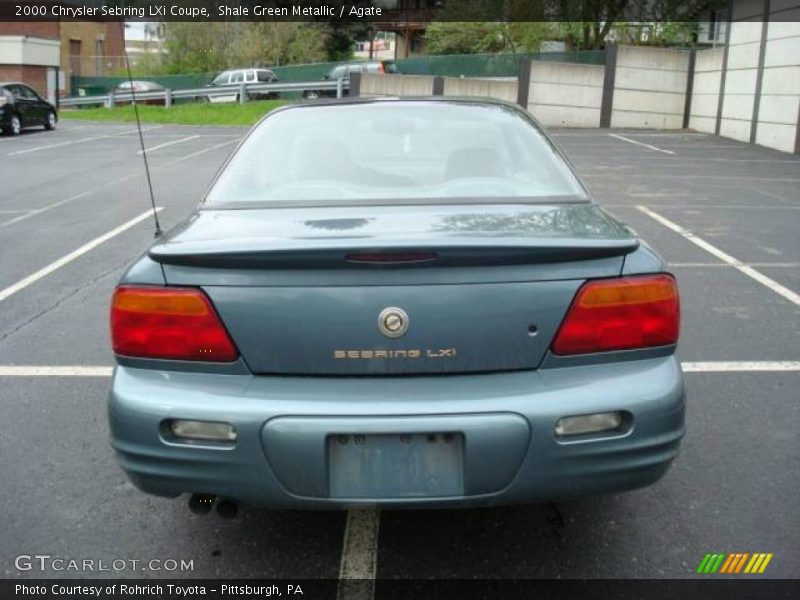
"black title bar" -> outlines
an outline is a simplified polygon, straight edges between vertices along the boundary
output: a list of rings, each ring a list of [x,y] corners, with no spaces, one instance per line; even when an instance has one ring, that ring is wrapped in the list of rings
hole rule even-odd
[[[494,0],[182,0],[0,0],[0,21],[65,20],[166,21],[208,22],[213,21],[359,22],[418,24],[434,21],[484,21],[529,22],[562,21],[596,23],[607,21],[683,22],[709,19],[709,10],[727,7],[729,0],[675,0],[668,2],[656,2],[651,0]]]

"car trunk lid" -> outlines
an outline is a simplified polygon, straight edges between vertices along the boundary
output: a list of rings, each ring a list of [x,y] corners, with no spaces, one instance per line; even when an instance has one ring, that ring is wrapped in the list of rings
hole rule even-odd
[[[375,375],[474,372],[537,368],[578,288],[588,278],[618,276],[625,254],[638,247],[635,235],[592,203],[558,205],[485,205],[200,211],[181,227],[154,244],[149,255],[162,264],[168,284],[201,286],[208,294],[250,368],[256,373],[322,375]],[[398,314],[405,331],[397,337],[385,328],[387,314],[396,322]]]

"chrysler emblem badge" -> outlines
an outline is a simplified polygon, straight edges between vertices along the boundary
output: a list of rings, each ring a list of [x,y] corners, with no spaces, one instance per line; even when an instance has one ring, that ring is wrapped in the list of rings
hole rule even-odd
[[[379,329],[384,336],[391,338],[398,338],[402,336],[407,332],[409,324],[409,317],[405,311],[397,307],[388,307],[381,311],[378,318],[378,325]]]

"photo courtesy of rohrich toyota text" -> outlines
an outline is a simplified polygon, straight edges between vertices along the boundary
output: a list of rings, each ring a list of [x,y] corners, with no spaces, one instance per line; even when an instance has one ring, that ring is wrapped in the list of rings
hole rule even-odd
[[[313,600],[606,600],[791,600],[800,593],[800,0],[0,0],[0,600],[225,600],[280,597]]]

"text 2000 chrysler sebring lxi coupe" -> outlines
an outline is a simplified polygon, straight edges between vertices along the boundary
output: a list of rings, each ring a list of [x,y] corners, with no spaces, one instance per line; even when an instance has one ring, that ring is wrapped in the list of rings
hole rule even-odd
[[[261,120],[235,152],[194,214],[153,244],[123,277],[112,298],[111,329],[117,362],[109,403],[112,442],[124,470],[141,490],[168,497],[190,492],[196,505],[218,498],[266,507],[337,508],[362,504],[400,507],[488,505],[525,502],[630,489],[653,483],[666,472],[684,431],[684,383],[674,352],[680,327],[677,284],[662,260],[626,227],[594,204],[555,145],[523,109],[492,101],[387,99],[301,105],[279,109]]]

